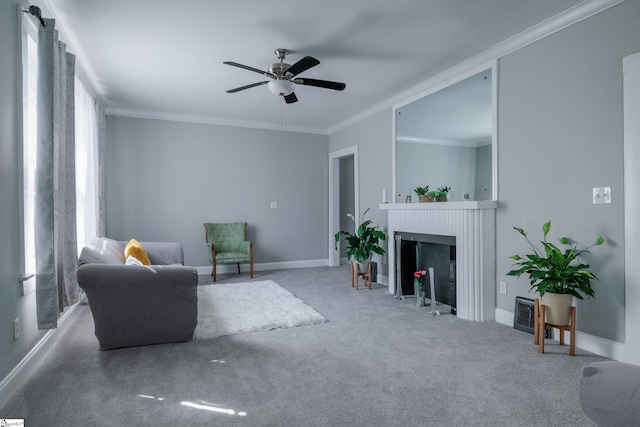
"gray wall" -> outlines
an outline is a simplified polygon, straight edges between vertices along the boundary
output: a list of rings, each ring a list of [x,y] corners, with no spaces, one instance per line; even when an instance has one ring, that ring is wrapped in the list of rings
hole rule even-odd
[[[246,221],[248,225],[248,238],[254,242],[254,259],[256,263],[326,259],[328,228],[328,136],[189,123],[107,116],[107,236],[118,239],[136,238],[140,240],[177,241],[184,245],[185,263],[195,266],[210,265],[205,244],[203,223]],[[270,209],[270,201],[278,202],[278,209]]]
[[[393,137],[391,121],[391,110],[386,110],[374,116],[329,136],[329,153],[349,147],[358,146],[359,167],[360,211],[358,216],[368,208],[371,208],[365,219],[372,219],[374,225],[379,226],[381,230],[387,232],[387,213],[378,209],[382,199],[382,189],[387,187],[390,203],[394,200],[392,192],[392,153],[391,142]],[[387,256],[382,259],[377,255],[373,258],[378,264],[378,273],[388,275]],[[383,246],[386,250],[388,240]]]
[[[528,281],[523,278],[517,281],[504,275],[511,267],[510,255],[524,252],[525,246],[511,226],[518,226],[530,231],[532,237],[538,238],[541,225],[551,219],[553,237],[568,236],[583,244],[591,243],[601,233],[608,241],[605,247],[594,248],[590,261],[600,281],[595,283],[596,300],[580,301],[577,305],[577,329],[604,338],[624,342],[625,336],[624,314],[623,143],[622,85],[622,57],[640,51],[640,0],[623,3],[504,57],[500,62],[499,95],[499,206],[497,214],[497,280],[507,280],[509,289],[507,296],[498,294],[497,307],[513,312],[515,295],[528,295]],[[592,187],[610,186],[612,190],[612,204],[592,205]]]
[[[19,178],[23,170],[19,160],[21,132],[19,125],[21,92],[20,87],[19,51],[20,41],[19,29],[17,25],[17,6],[15,1],[0,1],[0,59],[0,98],[0,192],[0,241],[2,249],[0,260],[0,380],[6,376],[31,349],[45,333],[38,331],[35,316],[35,292],[23,297],[19,296],[17,279],[20,273],[20,220],[18,203],[20,196],[19,191]],[[21,328],[21,336],[15,341],[13,334],[13,319],[20,316]]]

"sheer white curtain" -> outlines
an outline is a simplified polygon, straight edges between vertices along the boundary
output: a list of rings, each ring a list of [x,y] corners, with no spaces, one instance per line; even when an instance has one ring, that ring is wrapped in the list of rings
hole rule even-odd
[[[98,156],[99,134],[98,117],[102,113],[97,100],[93,97],[83,82],[76,75],[75,82],[75,113],[76,165],[77,231],[77,238],[78,252],[90,242],[92,238],[102,234],[99,229],[99,169]]]
[[[81,294],[76,278],[77,260],[76,223],[75,160],[74,93],[75,57],[67,52],[65,44],[59,41],[55,29],[55,20],[45,18],[46,25],[39,24],[38,39],[37,125],[35,195],[36,297],[38,328],[43,329],[56,328],[59,314],[64,308],[78,301]]]

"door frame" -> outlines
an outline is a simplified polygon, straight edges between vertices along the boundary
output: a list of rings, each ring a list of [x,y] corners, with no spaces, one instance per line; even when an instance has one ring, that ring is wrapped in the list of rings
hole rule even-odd
[[[636,164],[640,156],[640,123],[636,120],[640,113],[640,52],[623,58],[623,78],[624,92],[623,96],[624,138],[624,198],[625,274],[625,356],[626,362],[640,365],[640,337],[637,332],[637,328],[640,324],[640,311],[631,308],[640,305],[640,265],[636,262],[640,254],[640,227],[637,223],[637,219],[640,214],[640,192],[636,185],[640,177],[640,167]]]

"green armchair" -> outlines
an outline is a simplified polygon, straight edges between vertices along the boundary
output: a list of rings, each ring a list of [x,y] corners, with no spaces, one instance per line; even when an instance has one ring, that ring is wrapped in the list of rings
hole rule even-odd
[[[216,268],[217,264],[231,264],[236,263],[238,266],[238,272],[240,275],[240,263],[250,263],[250,277],[253,278],[253,257],[252,242],[246,240],[246,222],[238,222],[236,223],[204,223],[206,234],[206,242],[210,249],[210,261],[213,266],[212,273],[213,281],[216,282]]]

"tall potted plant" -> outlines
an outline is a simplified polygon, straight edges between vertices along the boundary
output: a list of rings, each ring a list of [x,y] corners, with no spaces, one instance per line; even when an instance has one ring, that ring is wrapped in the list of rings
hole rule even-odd
[[[379,244],[380,240],[386,240],[386,234],[377,227],[371,225],[372,221],[368,220],[364,221],[364,216],[371,209],[367,208],[362,214],[355,235],[345,231],[340,231],[335,234],[335,242],[334,246],[337,251],[337,244],[343,236],[347,243],[347,256],[349,260],[357,263],[359,272],[365,272],[367,268],[368,264],[371,260],[373,253],[384,255],[385,251]],[[346,215],[355,222],[355,217],[350,214]]]
[[[587,253],[594,246],[602,245],[605,241],[603,237],[599,236],[595,243],[587,247],[580,249],[565,236],[558,239],[561,244],[568,246],[564,251],[546,240],[552,223],[548,221],[542,226],[543,238],[541,242],[542,249],[532,243],[523,229],[517,227],[513,227],[527,242],[533,252],[521,256],[517,254],[509,257],[515,261],[514,268],[506,275],[519,277],[523,274],[529,275],[531,289],[540,295],[541,301],[546,307],[546,322],[556,325],[569,325],[570,309],[573,296],[579,299],[594,297],[595,293],[591,285],[591,280],[598,280],[596,276],[588,270],[590,266],[580,260],[580,256]]]

